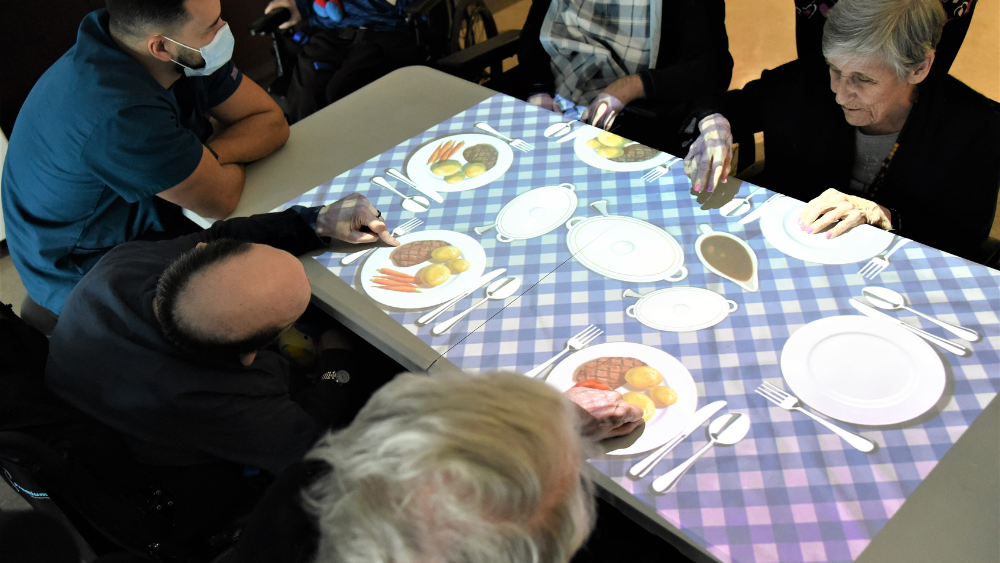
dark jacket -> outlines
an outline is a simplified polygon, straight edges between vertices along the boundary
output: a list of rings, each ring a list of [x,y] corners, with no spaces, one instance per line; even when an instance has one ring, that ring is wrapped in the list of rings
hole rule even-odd
[[[276,474],[302,457],[324,426],[289,395],[289,364],[275,352],[262,350],[250,366],[243,366],[237,357],[200,356],[179,349],[165,338],[152,309],[157,280],[170,263],[199,243],[229,237],[268,245],[299,255],[324,244],[303,217],[293,210],[216,222],[210,229],[166,242],[126,242],[108,253],[83,279],[71,293],[51,339],[45,382],[60,398],[123,434],[136,460],[153,465],[185,466],[222,460],[261,468]]]
[[[725,26],[725,6],[723,0],[681,0],[663,3],[660,42],[656,68],[638,73],[643,83],[646,97],[666,105],[674,105],[695,100],[710,92],[727,89],[732,76],[733,60],[729,52],[728,39]],[[550,93],[555,91],[549,55],[542,46],[539,37],[543,21],[552,0],[533,0],[527,19],[523,27],[519,44],[518,63],[522,70],[522,86],[525,95],[540,92]]]
[[[883,184],[870,199],[892,210],[898,235],[974,260],[979,246],[990,233],[1000,188],[1000,115],[992,102],[951,76],[932,72],[918,87],[918,98],[898,139],[899,147],[886,173]],[[764,131],[767,170],[754,183],[807,202],[829,188],[846,192],[853,164],[855,128],[848,124],[831,88],[828,67],[816,61],[799,60],[765,72],[742,89],[707,97],[696,104],[695,118],[719,112],[731,122],[734,136]]]

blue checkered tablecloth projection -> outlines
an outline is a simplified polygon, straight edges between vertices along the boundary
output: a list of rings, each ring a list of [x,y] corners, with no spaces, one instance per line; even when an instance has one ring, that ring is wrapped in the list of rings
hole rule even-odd
[[[463,232],[480,241],[487,256],[486,272],[500,267],[523,280],[522,290],[503,305],[493,302],[476,310],[445,335],[435,336],[414,321],[426,312],[385,309],[389,315],[459,367],[473,371],[504,369],[526,372],[562,350],[568,339],[592,323],[605,331],[595,342],[631,342],[658,348],[679,360],[693,376],[700,406],[724,399],[728,409],[748,414],[752,422],[748,436],[733,447],[718,447],[701,458],[669,493],[653,493],[650,482],[696,452],[707,442],[704,426],[675,448],[649,476],[636,480],[626,476],[629,468],[645,455],[603,456],[590,462],[722,561],[744,563],[827,561],[853,561],[1000,390],[1000,273],[911,241],[892,256],[890,266],[872,282],[857,274],[866,261],[841,265],[814,264],[782,253],[763,236],[759,220],[742,225],[693,197],[680,165],[655,182],[643,182],[642,172],[609,172],[589,166],[576,157],[571,143],[558,144],[541,133],[559,117],[498,94],[286,204],[320,205],[359,190],[387,215],[390,227],[417,216],[426,222],[421,228]],[[880,445],[872,454],[861,453],[802,413],[783,411],[754,392],[764,380],[787,390],[779,363],[786,339],[806,324],[829,317],[858,314],[848,303],[868,284],[898,290],[915,310],[977,330],[983,338],[967,345],[973,352],[961,357],[935,348],[948,376],[943,396],[929,412],[907,422],[890,426],[841,426],[864,434]],[[540,237],[503,243],[491,232],[477,236],[472,228],[492,223],[507,201],[532,189],[566,182],[577,187],[577,218],[599,215],[589,204],[604,199],[611,214],[634,217],[664,229],[682,246],[687,276],[679,282],[631,283],[610,279],[586,268],[567,246],[567,228],[560,227]],[[428,142],[458,132],[475,132],[474,123],[483,121],[505,134],[536,145],[531,152],[514,151],[514,163],[504,175],[482,188],[445,194],[445,201],[418,215],[401,210],[399,197],[367,183],[389,167],[401,168],[409,155]],[[622,297],[626,288],[641,293],[682,286],[708,289],[736,303],[738,307],[715,326],[691,332],[658,331],[625,314],[636,299]],[[705,268],[693,249],[701,224],[737,236],[750,246],[758,259],[759,291],[751,292]],[[325,254],[316,259],[361,292],[357,273],[363,262],[341,267],[341,255]],[[890,312],[897,318],[941,336],[951,336],[910,312]],[[484,293],[479,290],[452,309],[463,310]],[[743,183],[738,194],[745,197],[753,187]],[[771,193],[753,198],[757,206]]]

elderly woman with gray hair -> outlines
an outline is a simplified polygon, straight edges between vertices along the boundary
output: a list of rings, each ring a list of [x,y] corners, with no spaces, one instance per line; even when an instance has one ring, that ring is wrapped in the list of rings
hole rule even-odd
[[[799,219],[804,231],[831,238],[865,222],[972,260],[980,259],[979,248],[989,235],[1000,185],[1000,117],[992,102],[951,76],[934,71],[935,49],[946,19],[940,0],[841,0],[830,10],[822,39],[826,66],[802,59],[763,73],[761,78],[740,89],[700,101],[694,115],[701,131],[685,159],[685,170],[697,191],[711,190],[730,173],[732,132],[764,132],[766,147],[766,171],[752,179],[755,183],[808,202]]]
[[[641,423],[641,412],[635,412],[637,423],[600,424],[579,405],[585,401],[518,374],[496,373],[477,376],[459,374],[426,376],[402,374],[375,393],[348,428],[326,434],[306,456],[306,460],[287,469],[273,485],[255,511],[229,563],[263,562],[274,563],[413,563],[474,562],[478,563],[567,562],[589,536],[595,520],[593,488],[583,469],[584,460],[595,454],[584,434],[599,438],[627,433]],[[622,410],[619,423],[631,407],[615,392],[580,387],[583,395],[609,394],[608,407]]]

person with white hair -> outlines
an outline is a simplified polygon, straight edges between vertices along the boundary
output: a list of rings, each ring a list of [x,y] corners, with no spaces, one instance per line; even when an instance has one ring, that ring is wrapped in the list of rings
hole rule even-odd
[[[253,514],[229,563],[261,562],[278,563],[359,563],[474,562],[478,563],[567,562],[586,540],[596,519],[592,485],[583,471],[584,461],[595,454],[591,438],[600,439],[632,429],[591,423],[592,416],[554,388],[515,373],[494,373],[482,375],[459,374],[424,376],[403,373],[376,392],[347,428],[326,433],[300,463],[289,468],[272,486]],[[615,393],[581,387],[589,394]]]
[[[750,179],[759,185],[808,202],[799,219],[802,229],[816,236],[834,238],[858,225],[869,224],[973,260],[982,260],[981,248],[990,233],[1000,185],[1000,118],[995,103],[948,75],[934,69],[935,51],[947,18],[940,0],[841,0],[829,11],[823,37],[825,66],[809,60],[797,60],[765,73],[742,89],[701,100],[692,116],[701,130],[684,162],[695,191],[712,190],[730,173],[733,133],[765,132],[766,170]]]

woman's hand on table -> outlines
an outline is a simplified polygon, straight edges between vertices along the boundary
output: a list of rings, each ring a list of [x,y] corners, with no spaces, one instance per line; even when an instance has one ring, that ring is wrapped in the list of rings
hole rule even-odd
[[[834,238],[861,224],[870,224],[886,230],[891,230],[891,214],[888,210],[869,200],[844,194],[834,189],[828,189],[807,204],[799,216],[799,225],[809,233],[822,233],[827,238]],[[840,222],[824,233],[822,232],[838,221]]]
[[[699,123],[700,135],[691,146],[687,155],[684,159],[684,169],[685,173],[691,181],[696,192],[700,192],[704,187],[711,193],[720,182],[725,182],[731,169],[733,140],[730,124],[726,118],[720,114],[716,113],[702,119]]]
[[[267,14],[276,9],[281,8],[287,8],[291,12],[289,20],[280,25],[278,29],[286,29],[298,24],[301,20],[301,15],[296,5],[295,0],[272,0],[265,8],[264,13]]]
[[[582,421],[581,430],[584,435],[597,440],[626,435],[643,423],[643,413],[641,408],[624,401],[621,394],[613,390],[609,391],[585,387],[572,387],[563,394],[579,407],[579,413]]]
[[[316,224],[316,233],[321,236],[325,236],[356,244],[369,243],[381,240],[392,247],[401,245],[390,233],[378,212],[366,197],[358,193],[353,193],[324,207],[320,212]]]

